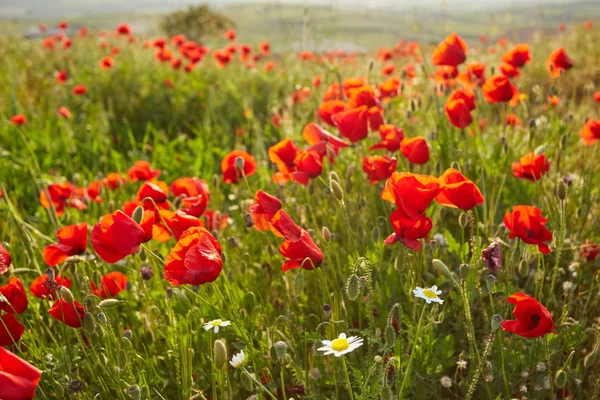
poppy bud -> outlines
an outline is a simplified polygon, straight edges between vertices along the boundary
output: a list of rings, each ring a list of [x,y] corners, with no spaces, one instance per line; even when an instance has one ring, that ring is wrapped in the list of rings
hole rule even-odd
[[[546,149],[546,145],[545,144],[538,147],[534,150],[535,155],[540,155],[544,154]]]
[[[140,224],[143,219],[144,211],[143,207],[139,206],[137,206],[133,213],[132,218],[137,224]]]
[[[106,300],[102,300],[98,305],[101,309],[106,309],[111,308],[117,305],[122,302],[121,300],[113,299],[104,299]]]
[[[245,214],[244,215],[244,220],[246,228],[251,228],[255,224],[253,220],[252,215],[248,213],[247,213]]]
[[[127,364],[127,352],[126,354],[125,350],[121,349],[118,354],[117,359],[117,366],[122,370],[126,368]]]
[[[115,208],[115,204],[114,200],[111,199],[108,203],[107,205],[108,211],[108,213],[112,214],[114,212]]]
[[[55,394],[57,398],[63,398],[64,394],[64,390],[63,385],[55,381],[53,383],[53,394]]]
[[[141,391],[139,386],[137,385],[133,385],[128,388],[128,392],[133,400],[140,400],[141,398]]]
[[[492,76],[495,75],[495,70],[496,72],[495,66],[492,66],[490,70],[490,72]]]
[[[140,247],[138,254],[140,258],[142,261],[146,261],[147,259],[147,257],[145,249],[142,247]]]
[[[322,308],[322,309],[324,313],[326,318],[329,318],[330,314],[331,314],[332,306],[328,304],[325,304]]]
[[[140,269],[141,275],[143,280],[149,280],[152,278],[153,274],[153,272],[149,265],[145,264],[143,265],[142,265]]]
[[[97,316],[99,323],[103,325],[106,325],[108,321],[107,320],[106,314],[102,312],[100,312]],[[84,321],[85,323],[85,320]]]
[[[486,285],[489,292],[492,293],[494,289],[496,282],[496,277],[493,275],[487,275],[486,278]]]
[[[527,261],[523,260],[519,263],[519,271],[522,277],[528,276],[529,272],[529,265]]]
[[[359,294],[360,290],[360,285],[358,276],[356,274],[352,274],[349,278],[346,285],[346,293],[349,299],[352,301],[356,300]]]
[[[333,180],[337,181],[338,183],[342,183],[341,182],[339,175],[334,171],[331,171],[329,175],[329,179],[330,181]]]
[[[384,331],[385,342],[386,344],[389,348],[393,348],[395,344],[396,336],[395,331],[392,325],[387,325]]]
[[[468,276],[470,269],[468,264],[464,264],[464,263],[460,265],[459,270],[460,275],[462,279],[464,279]]]
[[[564,181],[561,179],[558,184],[557,191],[557,195],[560,200],[563,201],[566,199],[567,193],[567,187]]]
[[[564,369],[560,369],[556,372],[554,382],[556,386],[560,389],[562,389],[566,386],[567,375]]]
[[[168,300],[171,300],[173,297],[173,292],[172,287],[171,289],[170,287],[166,289],[166,293],[165,293]]]
[[[238,172],[240,172],[244,170],[245,162],[244,158],[239,156],[235,158],[234,163],[235,167]]]
[[[69,394],[75,394],[80,392],[84,390],[86,385],[84,384],[86,383],[78,379],[75,379],[69,382],[67,390]]]
[[[457,161],[453,161],[451,164],[451,168],[455,169],[459,171],[460,171],[460,167]]]
[[[323,240],[327,242],[331,240],[332,238],[332,234],[327,227],[323,226],[322,231],[322,236]]]
[[[48,268],[45,272],[48,278],[48,282],[54,282],[55,280],[55,273],[54,269],[50,268]]]
[[[225,344],[223,340],[219,339],[214,342],[213,350],[214,354],[214,362],[217,369],[221,369],[226,362],[227,360],[227,352]]]
[[[229,237],[227,240],[229,246],[233,248],[235,248],[239,247],[239,244],[236,238],[234,237]]]
[[[380,394],[380,399],[383,400],[391,400],[395,397],[393,393],[391,388],[387,385],[383,385]]]
[[[415,112],[417,109],[417,103],[414,98],[411,98],[410,103],[410,110],[411,112]]]
[[[468,219],[466,213],[462,212],[459,215],[458,222],[462,229],[463,227],[463,230],[466,226],[468,222]]]
[[[297,293],[301,292],[303,290],[305,283],[303,274],[302,274],[300,270],[296,275],[294,279],[293,285],[294,287],[294,292]]]
[[[533,118],[532,117],[529,121],[528,126],[529,124],[530,129],[534,129],[536,126],[536,120]]]
[[[94,320],[91,314],[87,313],[86,313],[83,318],[83,328],[85,332],[87,335],[91,335],[94,333],[96,325]]]
[[[334,180],[330,180],[329,184],[331,192],[338,201],[343,201],[343,197],[344,197],[342,188],[338,182]]]
[[[491,326],[492,331],[495,331],[499,329],[503,320],[503,318],[499,315],[497,314],[493,316],[492,315]]]
[[[67,287],[61,286],[60,289],[60,294],[63,299],[69,303],[72,304],[74,303],[74,298],[72,293]]]
[[[283,361],[285,357],[287,349],[287,344],[283,341],[279,341],[274,344],[274,348],[278,359],[280,360],[278,361]]]
[[[448,267],[441,260],[437,259],[433,259],[432,262],[433,266],[441,273],[445,276],[450,279],[452,279],[451,273]]]
[[[130,342],[132,339],[132,331],[129,329],[125,329],[123,333],[123,337],[128,339]]]
[[[374,358],[374,362],[377,364],[379,364],[383,363],[383,358],[381,356],[377,355]]]
[[[254,374],[251,375],[247,373],[244,370],[241,375],[241,379],[242,385],[245,389],[249,391],[253,391],[253,383],[251,377],[251,376],[254,377]]]

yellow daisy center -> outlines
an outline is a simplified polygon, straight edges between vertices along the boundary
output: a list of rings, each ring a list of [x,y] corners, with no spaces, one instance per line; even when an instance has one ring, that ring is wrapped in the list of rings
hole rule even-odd
[[[433,299],[433,298],[437,298],[437,294],[431,290],[427,289],[425,289],[424,291],[423,289],[423,294],[427,297]]]
[[[332,341],[332,349],[336,351],[341,351],[345,350],[349,348],[349,343],[347,339],[343,338],[339,338]]]
[[[222,323],[222,321],[220,320],[216,320],[211,322],[212,326],[217,327],[215,326],[220,326]]]

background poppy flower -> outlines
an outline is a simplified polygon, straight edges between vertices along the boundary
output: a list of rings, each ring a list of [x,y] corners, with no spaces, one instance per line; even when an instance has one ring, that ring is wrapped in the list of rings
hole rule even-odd
[[[223,262],[221,256],[222,251],[219,243],[205,228],[199,227],[192,227],[183,233],[177,243],[166,258],[164,268],[164,276],[172,286],[178,286],[184,284],[199,285],[216,280],[222,269]]]
[[[18,278],[11,278],[8,284],[0,287],[0,294],[4,297],[4,301],[0,302],[0,310],[10,313],[22,314],[28,308],[28,298],[21,282]]]
[[[113,271],[105,275],[101,278],[100,288],[97,288],[95,284],[91,281],[92,290],[95,295],[100,297],[104,299],[111,298],[116,296],[122,291],[127,289],[128,280],[127,276],[122,273],[117,271]]]
[[[518,205],[513,207],[511,211],[507,212],[504,216],[504,224],[510,232],[509,239],[519,237],[524,243],[537,245],[539,250],[544,254],[550,253],[550,248],[544,242],[552,241],[552,234],[549,229],[544,226],[547,222],[546,218],[542,216],[542,211],[538,208],[531,206]]]
[[[390,177],[395,170],[397,166],[397,159],[394,157],[391,158],[386,156],[369,156],[363,158],[362,166],[363,170],[367,175],[369,179],[372,184],[386,179]]]
[[[600,120],[595,120],[590,118],[586,122],[580,131],[580,136],[586,146],[590,146],[597,142],[600,138]]]
[[[502,321],[501,326],[502,330],[513,333],[526,338],[536,338],[551,333],[556,333],[551,315],[548,310],[535,299],[521,292],[517,292],[509,297],[507,301],[515,306],[513,313],[517,319],[515,320],[506,320]]]
[[[394,172],[390,178],[386,181],[386,185],[380,197],[384,200],[396,204],[397,207],[403,209],[403,212],[410,218],[419,218],[425,211],[441,190],[441,185],[438,179],[432,176],[415,174],[408,172]]]
[[[108,188],[113,190],[118,188],[126,184],[126,179],[121,174],[112,172],[114,173],[109,173],[103,180],[103,182]]]
[[[403,129],[390,124],[384,124],[379,126],[378,130],[382,140],[378,143],[370,147],[369,150],[382,149],[386,149],[391,152],[398,151],[400,148],[401,143],[404,138],[404,133]]]
[[[420,240],[428,235],[432,228],[432,221],[424,215],[419,215],[414,218],[408,216],[401,207],[399,208],[390,215],[390,221],[394,229],[394,233],[387,237],[384,242],[385,245],[389,245],[396,242],[400,242],[407,247],[416,251],[420,251],[422,248],[422,244]]]
[[[109,56],[105,56],[107,57],[102,58],[100,62],[100,67],[105,70],[111,69],[114,66],[115,62],[113,58]]]
[[[164,182],[156,181],[153,182],[147,181],[142,184],[138,190],[136,194],[136,201],[140,202],[147,198],[151,199],[159,206],[167,201],[167,195],[169,188]]]
[[[72,90],[73,94],[78,95],[84,95],[87,91],[87,87],[84,85],[75,85]]]
[[[36,389],[40,380],[42,372],[34,366],[4,348],[0,347],[0,398],[7,400],[26,400],[33,399],[35,395]]]
[[[0,242],[0,275],[2,275],[7,272],[10,266],[11,262],[11,256],[7,249]]]
[[[72,328],[77,328],[81,327],[85,314],[85,310],[82,304],[76,301],[72,304],[68,302],[64,299],[59,299],[54,303],[49,311],[50,316]]]
[[[70,110],[66,107],[62,106],[57,111],[57,113],[61,116],[66,119],[70,119],[72,115]]]
[[[594,261],[600,252],[600,245],[593,243],[588,239],[586,239],[583,244],[581,250],[582,257],[588,262],[590,262]]]
[[[460,98],[456,99],[449,99],[445,106],[445,113],[448,119],[451,124],[458,128],[463,129],[467,127],[472,123],[473,119],[470,111],[471,111],[464,99]]]
[[[479,189],[474,182],[468,179],[457,170],[453,168],[449,168],[440,176],[439,180],[441,184],[441,190],[435,199],[440,204],[445,206],[459,208],[463,210],[469,210],[484,202],[484,198]]]
[[[359,107],[346,110],[333,115],[332,119],[340,134],[342,136],[348,139],[353,143],[357,142],[367,137],[369,131],[368,124],[368,107],[364,105]]]
[[[272,146],[268,150],[268,154],[269,160],[275,164],[279,172],[291,172],[295,170],[295,166],[294,161],[299,151],[299,150],[290,138],[286,138]]]
[[[345,101],[339,100],[329,100],[321,103],[318,109],[318,115],[323,121],[329,125],[334,126],[334,123],[332,119],[333,115],[346,110],[351,107]]]
[[[18,320],[14,314],[5,314],[0,317],[0,346],[10,346],[15,344],[19,342],[25,330],[23,326]],[[3,375],[0,371],[0,384],[2,381]],[[2,389],[0,389],[0,394],[2,393]],[[3,399],[7,399],[9,398],[1,397]],[[2,367],[1,361],[0,363],[0,367]],[[17,399],[15,396],[11,398]]]
[[[573,67],[573,62],[566,52],[564,48],[560,47],[552,52],[549,56],[545,63],[546,67],[550,74],[551,78],[556,78],[560,77],[561,73]]]
[[[548,172],[551,164],[544,154],[536,154],[533,152],[525,155],[520,158],[519,161],[512,163],[511,168],[515,177],[522,179],[526,179],[535,182]]]
[[[138,161],[128,170],[128,176],[132,182],[139,181],[146,181],[154,179],[159,177],[162,171],[158,169],[153,169],[148,161]]]
[[[182,211],[190,216],[199,217],[204,213],[208,205],[209,197],[203,194],[198,194],[200,195],[190,197],[186,197],[181,200],[181,205],[183,206]]]
[[[315,243],[309,233],[295,224],[289,215],[280,209],[271,220],[272,227],[283,236],[285,240],[280,247],[280,252],[282,256],[289,259],[282,266],[282,272],[302,267],[304,269],[313,269],[319,267],[323,260],[323,253]]]
[[[519,44],[514,47],[506,52],[501,58],[503,62],[512,66],[516,68],[521,68],[531,60],[529,45],[525,44]]]
[[[71,281],[65,277],[55,276],[53,281],[50,281],[47,274],[44,274],[34,279],[29,289],[32,295],[38,298],[44,299],[53,300],[57,299],[57,291],[60,286],[63,286],[67,288],[71,288]]]
[[[442,65],[455,66],[462,64],[465,61],[467,52],[467,46],[463,39],[459,37],[456,33],[452,33],[442,41],[435,49],[432,56],[432,64],[438,66]]]
[[[145,232],[135,221],[121,211],[118,210],[113,213],[103,216],[99,222],[95,224],[91,232],[90,238],[93,248],[101,259],[108,263],[114,263],[124,258],[129,255],[136,253],[139,249],[140,244],[144,242],[145,238]]]
[[[58,217],[62,215],[66,204],[73,194],[76,188],[69,182],[63,182],[61,183],[56,183],[48,185],[47,189],[40,192],[40,202],[43,207],[48,209],[53,207]]]
[[[427,142],[425,138],[420,136],[410,138],[406,138],[402,141],[401,145],[400,150],[405,158],[410,162],[414,164],[426,164],[429,160],[429,148]]]
[[[335,154],[338,155],[339,149],[344,148],[349,146],[345,141],[329,132],[318,125],[312,123],[308,123],[304,128],[302,132],[302,137],[306,140],[308,144],[315,145],[319,143],[324,142],[333,149]]]
[[[226,155],[221,162],[221,168],[223,175],[223,181],[226,183],[237,183],[244,176],[248,177],[252,175],[256,172],[256,162],[252,155],[244,151],[234,150]],[[236,163],[239,163],[238,159],[242,159],[242,168],[238,169],[239,165],[236,166]]]
[[[496,75],[489,78],[483,85],[482,90],[484,97],[488,103],[508,102],[512,106],[516,105],[519,100],[519,91],[515,86],[511,84],[507,77],[503,75]]]
[[[59,243],[46,246],[43,251],[43,257],[45,262],[52,267],[61,263],[69,257],[75,255],[83,254],[87,248],[87,243],[88,227],[87,223],[81,223],[79,224],[66,226],[58,230],[56,233]]]
[[[25,124],[27,120],[26,116],[22,114],[17,114],[10,118],[10,122],[14,125],[20,126]]]

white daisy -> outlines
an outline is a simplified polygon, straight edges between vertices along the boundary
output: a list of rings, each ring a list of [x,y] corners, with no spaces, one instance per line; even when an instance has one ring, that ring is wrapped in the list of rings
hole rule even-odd
[[[338,338],[332,341],[328,340],[323,340],[322,343],[324,346],[317,349],[319,351],[323,351],[324,355],[328,355],[333,354],[337,357],[339,357],[354,350],[363,345],[363,339],[356,336],[352,336],[347,338],[345,334],[341,333]]]
[[[228,326],[232,324],[231,323],[230,321],[224,321],[220,319],[218,319],[205,323],[203,327],[204,327],[205,331],[209,331],[210,329],[214,329],[214,333],[218,333],[220,327]]]
[[[425,288],[418,287],[412,291],[415,297],[421,298],[426,300],[427,304],[434,302],[441,304],[445,301],[437,297],[443,292],[437,289],[435,285],[430,288]]]
[[[230,365],[237,369],[241,367],[244,364],[245,360],[245,355],[242,349],[239,353],[233,356],[230,362]]]

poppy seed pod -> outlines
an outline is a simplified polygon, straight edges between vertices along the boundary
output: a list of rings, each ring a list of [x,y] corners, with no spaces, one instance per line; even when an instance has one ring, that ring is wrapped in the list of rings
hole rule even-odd
[[[225,344],[223,340],[219,339],[214,342],[213,350],[214,352],[214,359],[215,365],[217,369],[221,369],[226,362],[227,360],[227,352]]]
[[[327,304],[323,305],[322,309],[324,313],[326,318],[329,318],[330,314],[331,316],[332,306],[330,304]]]
[[[153,276],[153,272],[149,265],[145,264],[141,266],[140,271],[141,275],[143,280],[150,280]]]
[[[283,341],[279,341],[274,344],[274,348],[278,359],[280,360],[278,361],[283,361],[285,357],[287,349],[287,344]]]
[[[55,273],[54,269],[50,268],[48,268],[45,273],[46,274],[48,278],[48,282],[54,282],[55,280]]]

